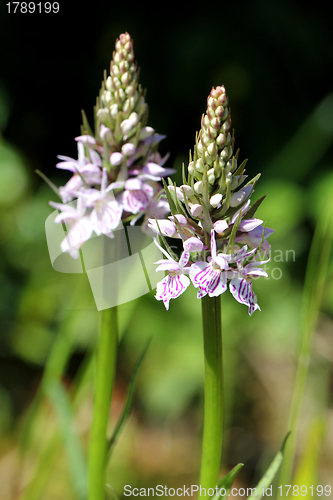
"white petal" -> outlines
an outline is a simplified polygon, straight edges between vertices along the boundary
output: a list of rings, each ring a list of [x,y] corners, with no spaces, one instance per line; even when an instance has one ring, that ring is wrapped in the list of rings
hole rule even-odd
[[[92,236],[92,225],[90,219],[87,217],[83,217],[74,223],[71,228],[65,239],[61,242],[61,248],[63,252],[70,252],[77,247],[79,247]]]
[[[199,238],[195,237],[190,237],[190,238],[183,242],[183,249],[189,252],[200,252],[202,251],[204,246],[202,242]]]

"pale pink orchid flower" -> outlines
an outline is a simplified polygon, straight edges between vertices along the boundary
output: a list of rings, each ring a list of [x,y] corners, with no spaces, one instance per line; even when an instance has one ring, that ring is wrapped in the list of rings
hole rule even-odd
[[[195,288],[199,288],[197,298],[201,298],[208,294],[211,297],[218,296],[225,292],[227,288],[227,277],[226,272],[229,268],[229,263],[232,259],[232,255],[230,254],[217,253],[214,228],[211,231],[211,257],[208,257],[208,263],[203,261],[196,262],[191,266],[190,275],[191,280]]]
[[[131,178],[126,181],[125,182],[124,186],[125,190],[119,195],[118,200],[122,207],[124,211],[129,213],[136,214],[142,211],[146,210],[150,202],[153,198],[155,193],[153,188],[148,182],[144,182],[137,178]]]
[[[101,168],[102,162],[101,158],[97,152],[91,149],[88,151],[90,159],[85,156],[84,145],[78,141],[78,159],[76,160],[66,156],[60,155],[57,157],[62,161],[56,164],[56,168],[73,172],[73,175],[69,181],[63,186],[59,188],[59,192],[62,199],[63,203],[73,200],[75,197],[75,192],[79,190],[86,185],[99,184],[101,183]]]
[[[57,223],[65,223],[68,229],[68,233],[60,245],[63,253],[68,252],[73,258],[77,259],[79,256],[79,251],[83,243],[91,237],[93,229],[90,217],[85,215],[86,209],[83,199],[78,199],[76,208],[69,204],[62,204],[53,202],[49,202],[51,206],[61,211],[61,213],[56,216],[55,221]]]
[[[156,271],[168,271],[168,274],[161,282],[157,283],[155,299],[162,300],[167,311],[169,308],[169,304],[170,300],[178,297],[187,289],[190,284],[190,280],[186,275],[190,272],[190,267],[186,267],[190,256],[189,252],[184,251],[181,256],[179,262],[175,261],[157,242],[154,237],[154,242],[155,244],[167,258],[159,260],[154,264],[159,264]]]
[[[115,199],[113,192],[111,192],[111,185],[107,188],[107,172],[105,167],[102,176],[101,191],[94,188],[83,190],[76,195],[85,199],[85,206],[91,208],[90,218],[93,230],[98,236],[104,234],[112,238],[113,236],[112,232],[119,226],[122,214],[122,207]]]
[[[247,252],[247,246],[245,245],[240,251],[235,254],[234,260],[237,264],[237,270],[229,270],[227,273],[227,278],[231,280],[229,284],[229,289],[234,298],[240,303],[246,305],[250,309],[248,310],[250,317],[256,309],[261,310],[257,302],[257,298],[252,289],[252,277],[257,276],[262,276],[267,277],[268,275],[266,271],[258,266],[265,264],[270,260],[248,262],[244,267],[243,264],[244,260],[255,253],[256,249]]]

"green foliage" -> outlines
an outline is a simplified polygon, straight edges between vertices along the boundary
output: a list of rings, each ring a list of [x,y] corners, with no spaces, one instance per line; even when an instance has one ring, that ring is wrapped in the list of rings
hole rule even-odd
[[[225,500],[228,498],[229,494],[231,488],[235,478],[240,470],[243,466],[244,464],[241,463],[236,466],[225,476],[220,480],[218,484],[218,488],[219,492],[212,497],[212,500]],[[220,494],[220,493],[224,493],[225,494]]]
[[[180,30],[172,23],[164,30],[152,23],[139,34],[136,26],[146,26],[142,17],[130,13],[126,20],[137,32],[141,65],[146,68],[144,85],[149,88],[150,115],[153,124],[169,136],[165,147],[177,156],[175,162],[177,185],[182,161],[186,161],[194,137],[190,129],[199,119],[194,102],[213,85],[224,83],[230,96],[234,123],[242,154],[249,157],[247,172],[263,172],[251,198],[252,203],[266,195],[255,215],[276,230],[270,238],[273,261],[266,267],[270,279],[253,281],[262,311],[254,314],[249,323],[247,312],[239,309],[232,297],[222,296],[226,393],[226,427],[239,439],[230,441],[224,457],[225,464],[243,462],[242,485],[254,474],[258,477],[263,454],[276,446],[287,420],[293,381],[293,370],[299,342],[299,321],[306,264],[314,229],[325,212],[324,204],[332,192],[332,100],[326,56],[333,48],[323,6],[300,9],[293,2],[258,2],[239,9],[237,38],[233,23],[223,22],[224,40],[234,40],[228,47],[229,55],[221,56],[221,31],[212,29],[211,16],[206,24],[204,13],[192,14]],[[93,47],[94,33],[90,38],[90,49],[78,51],[76,61],[66,39],[67,64],[57,38],[54,55],[59,52],[61,66],[52,58],[39,57],[37,44],[27,46],[27,57],[18,57],[19,39],[29,40],[28,31],[23,38],[15,34],[6,45],[0,92],[0,126],[6,128],[0,143],[0,327],[1,357],[0,382],[1,488],[6,496],[6,481],[13,475],[20,500],[74,499],[60,419],[45,401],[44,383],[53,376],[63,389],[62,380],[70,387],[67,399],[72,417],[82,419],[73,434],[81,434],[84,453],[86,444],[91,403],[92,364],[88,364],[97,329],[97,318],[87,276],[57,274],[51,267],[45,241],[44,220],[53,211],[46,205],[53,192],[39,182],[34,169],[46,170],[56,185],[67,177],[54,169],[57,153],[70,154],[61,143],[60,132],[76,129],[69,102],[76,98],[78,105],[90,109],[95,94],[83,97],[87,90],[96,88],[96,72],[88,72],[89,81],[81,77],[88,67],[104,67],[110,56],[110,45],[123,14],[112,4],[112,18],[106,14],[90,25],[98,27],[98,48]],[[108,481],[119,492],[129,481],[145,484],[196,482],[198,465],[197,451],[201,417],[203,365],[200,314],[195,290],[188,290],[166,311],[150,294],[118,308],[122,338],[115,406],[123,407],[122,386],[148,337],[153,336],[149,351],[137,377],[133,411],[118,446],[114,449]],[[332,261],[324,274],[324,294],[318,319],[300,423],[298,454],[294,483],[305,484],[332,476],[331,424],[327,405],[328,377],[320,371],[324,362],[329,363],[333,308]],[[74,76],[80,80],[73,93],[66,91]],[[224,5],[224,20],[235,9],[232,3]],[[152,54],[156,56],[156,69],[147,73]],[[282,272],[280,279],[273,279],[272,270],[278,267]],[[285,257],[289,250],[295,250],[295,259]],[[111,421],[113,429],[120,414],[116,412]],[[15,452],[22,458],[12,464]],[[170,100],[178,112],[170,112]],[[35,87],[37,80],[49,83]],[[280,250],[282,260],[274,260]],[[322,414],[312,416],[313,408]],[[76,376],[77,362],[82,364]],[[42,95],[34,100],[37,90]],[[2,35],[12,28],[6,26]]]

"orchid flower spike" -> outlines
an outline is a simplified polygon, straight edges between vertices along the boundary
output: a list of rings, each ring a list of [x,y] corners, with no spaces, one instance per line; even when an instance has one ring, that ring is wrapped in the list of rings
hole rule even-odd
[[[246,161],[238,165],[238,152],[234,153],[234,137],[230,134],[231,119],[225,87],[219,86],[212,89],[207,100],[207,109],[201,120],[201,129],[197,135],[193,154],[190,154],[187,172],[183,171],[183,184],[177,187],[170,179],[165,191],[171,210],[172,215],[166,220],[149,220],[149,227],[161,237],[182,238],[184,250],[190,252],[186,261],[189,277],[194,287],[198,289],[197,299],[206,296],[215,297],[224,293],[228,288],[237,301],[248,306],[250,316],[256,309],[260,310],[256,297],[252,289],[252,276],[267,276],[267,272],[260,267],[269,261],[270,246],[266,239],[275,231],[262,226],[263,220],[253,217],[262,200],[251,206],[251,197],[260,174],[243,184],[247,179],[245,172]],[[172,292],[169,268],[169,276],[158,285],[159,294],[155,298],[167,297],[176,298],[186,289],[177,289],[177,293]],[[177,273],[183,274],[181,265],[177,263]],[[266,256],[266,260],[260,260],[260,251]],[[179,263],[184,260],[184,252]],[[169,300],[164,302],[169,308]],[[163,283],[163,295],[160,291]]]
[[[111,236],[122,222],[134,224],[141,219],[143,230],[152,236],[148,226],[148,217],[164,218],[170,211],[169,206],[161,184],[162,179],[175,171],[163,166],[167,158],[162,158],[158,151],[159,142],[166,136],[157,134],[153,128],[146,125],[148,113],[148,106],[138,80],[138,68],[134,58],[133,41],[128,33],[122,33],[116,42],[110,69],[110,74],[104,78],[95,109],[95,131],[90,127],[84,112],[81,133],[76,139],[78,150],[78,159],[60,155],[56,167],[71,172],[72,176],[65,185],[59,188],[62,204],[50,204],[62,212],[54,222],[61,223],[68,223],[69,234],[66,240],[61,246],[62,250],[70,253],[74,259],[78,257],[78,249],[94,234]],[[67,203],[71,203],[71,209],[67,208]]]

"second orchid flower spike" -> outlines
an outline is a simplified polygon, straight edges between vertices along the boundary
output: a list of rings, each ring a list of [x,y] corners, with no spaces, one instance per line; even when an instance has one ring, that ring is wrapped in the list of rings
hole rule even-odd
[[[157,134],[152,127],[147,126],[148,108],[143,92],[138,82],[138,69],[134,58],[133,41],[128,33],[123,33],[116,42],[110,67],[110,75],[105,75],[95,110],[95,126],[93,132],[84,113],[80,136],[76,137],[78,148],[78,160],[61,155],[57,168],[70,171],[73,175],[66,184],[57,190],[63,203],[49,203],[62,212],[55,222],[68,224],[68,233],[61,245],[62,252],[67,252],[74,258],[78,258],[80,247],[94,234],[112,237],[115,230],[124,222],[134,225],[141,219],[143,231],[148,231],[148,217],[164,217],[169,211],[169,205],[166,198],[162,193],[161,179],[175,172],[163,166],[167,158],[162,158],[158,151],[158,144],[165,137]],[[72,209],[67,208],[70,202]]]
[[[149,219],[150,229],[163,238],[168,237],[182,239],[184,251],[191,245],[190,256],[187,263],[187,271],[194,287],[198,289],[197,297],[200,299],[208,294],[211,298],[220,295],[226,291],[229,283],[230,292],[237,301],[248,306],[250,315],[259,308],[256,297],[252,289],[252,276],[267,276],[266,271],[258,266],[266,264],[269,260],[270,246],[266,239],[275,231],[263,227],[263,220],[253,217],[262,200],[261,198],[251,206],[250,198],[260,174],[244,184],[247,177],[245,170],[246,160],[238,166],[238,152],[234,153],[234,139],[230,132],[231,119],[227,95],[223,85],[212,89],[207,99],[207,109],[201,120],[201,129],[197,135],[193,153],[190,157],[187,172],[183,171],[183,185],[177,186],[170,181],[166,191],[172,214],[168,220]],[[168,284],[173,282],[172,278],[163,281],[163,293],[161,286],[157,287],[156,299],[163,301],[169,308],[169,301],[164,300],[178,297],[187,287],[167,290]],[[169,269],[169,275],[173,276],[174,271]]]

